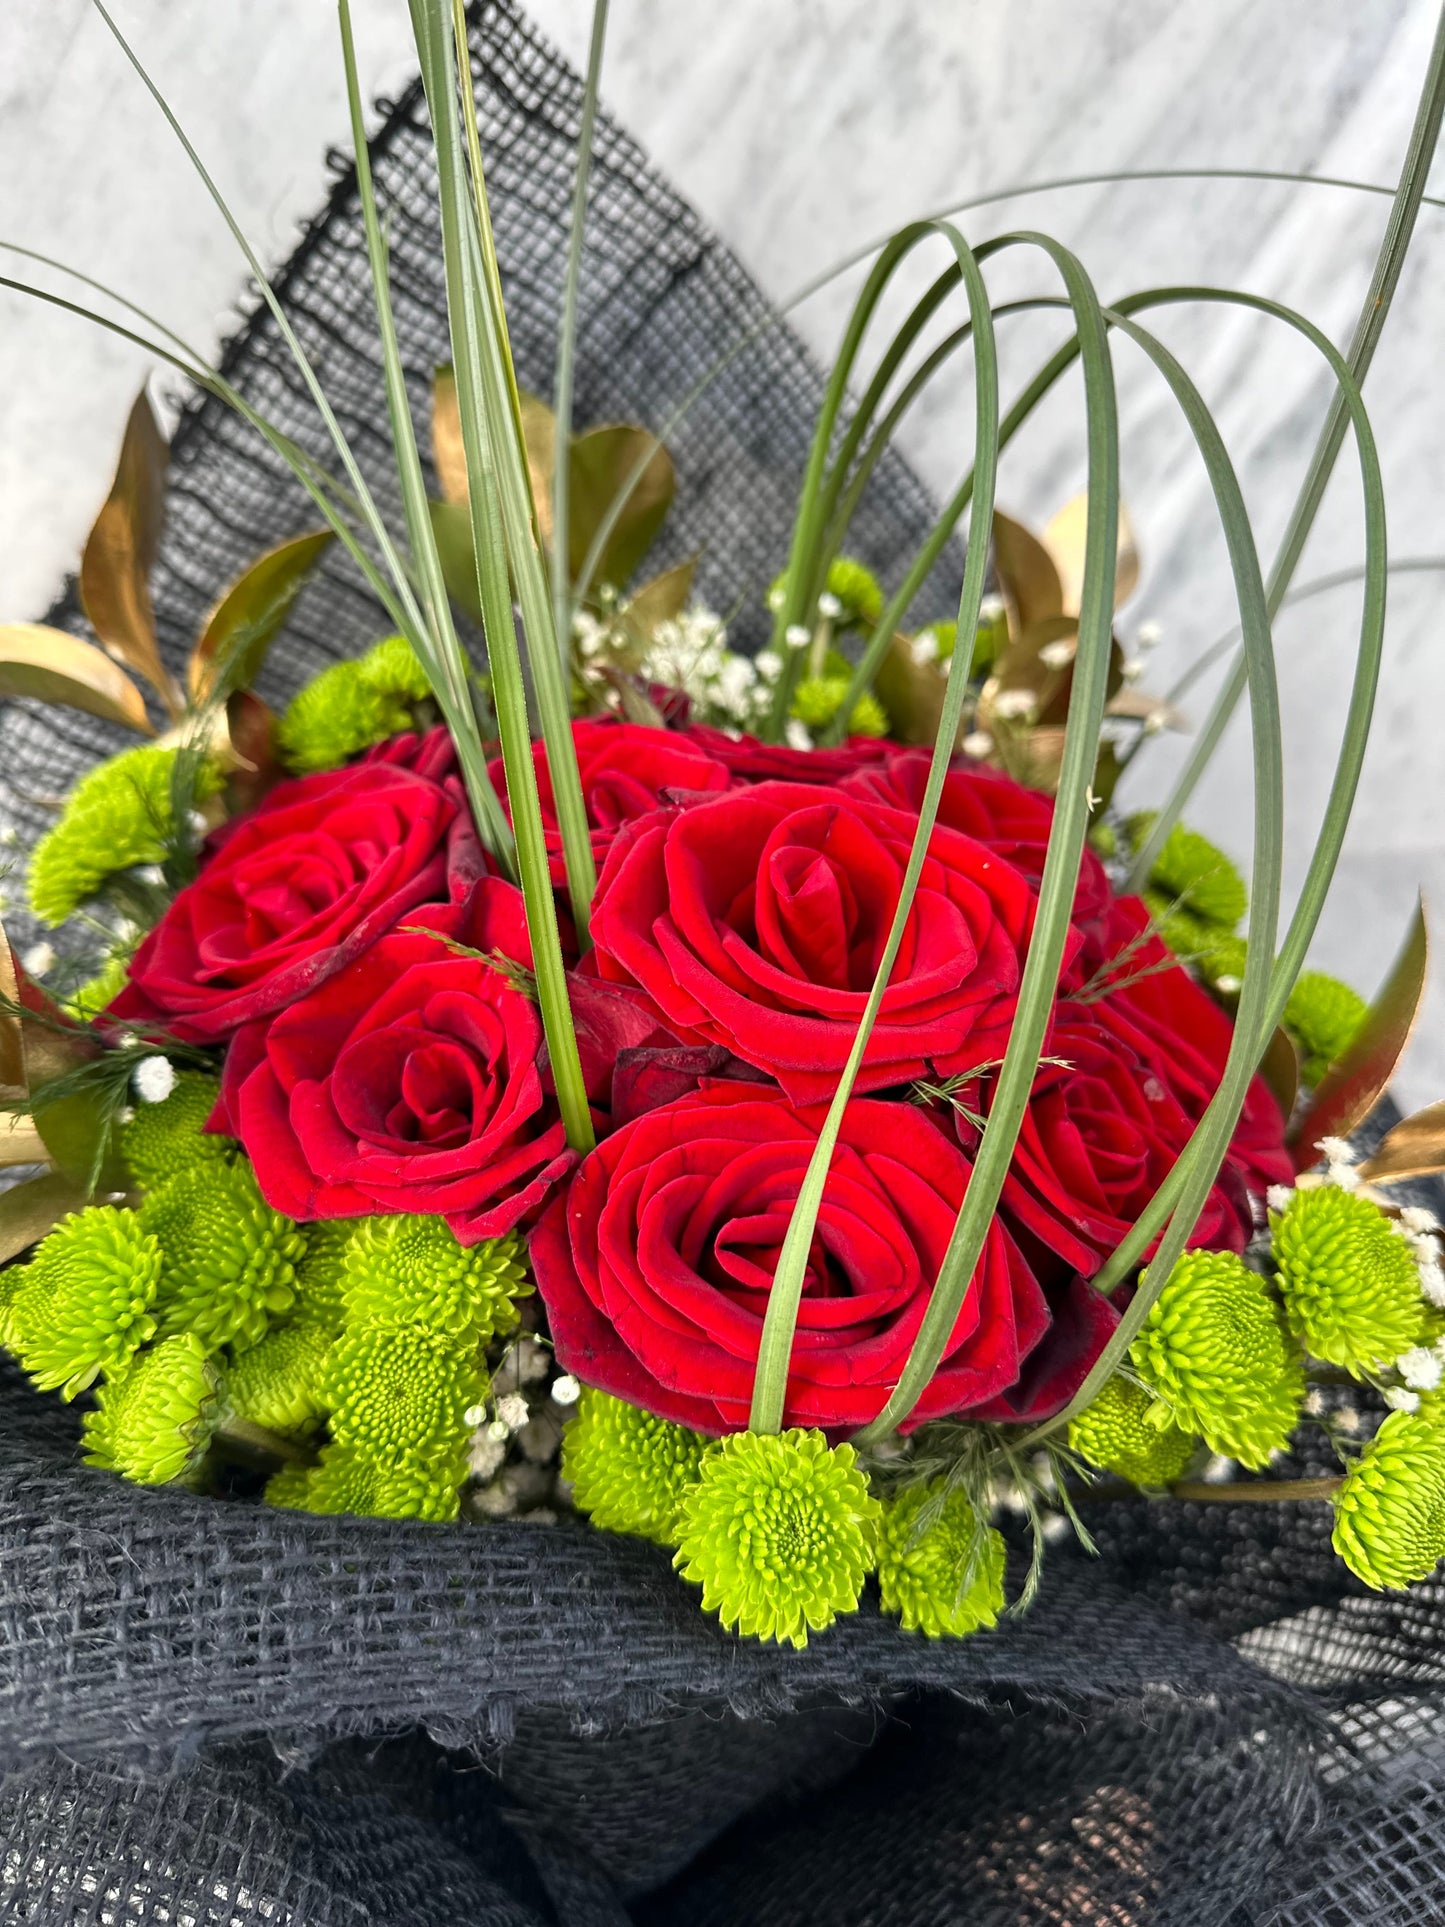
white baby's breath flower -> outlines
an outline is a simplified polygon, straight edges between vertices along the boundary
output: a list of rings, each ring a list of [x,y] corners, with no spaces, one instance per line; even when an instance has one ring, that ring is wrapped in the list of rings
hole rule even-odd
[[[508,1393],[497,1400],[497,1417],[499,1422],[506,1427],[509,1432],[517,1431],[529,1421],[531,1414],[527,1400],[519,1393]]]
[[[1042,646],[1039,651],[1039,660],[1051,669],[1063,669],[1074,659],[1077,649],[1077,642],[1075,638],[1063,637],[1050,642]]]
[[[175,1087],[176,1075],[172,1066],[164,1056],[156,1055],[143,1059],[135,1068],[132,1079],[135,1095],[140,1101],[152,1104],[161,1102],[168,1098]]]
[[[1286,1185],[1276,1184],[1268,1187],[1266,1194],[1267,1207],[1272,1211],[1283,1212],[1288,1209],[1295,1195],[1295,1188]]]
[[[817,610],[819,616],[828,621],[836,621],[843,611],[843,605],[835,595],[825,591],[818,599]]]
[[[787,745],[795,750],[804,751],[813,749],[813,738],[805,724],[797,718],[790,718],[787,722],[785,730],[785,738]]]
[[[1242,979],[1232,974],[1224,974],[1215,979],[1217,989],[1227,995],[1237,994],[1242,989]]]
[[[1324,1398],[1321,1392],[1316,1388],[1309,1391],[1304,1401],[1303,1410],[1306,1416],[1314,1418],[1322,1417],[1326,1409]]]
[[[1122,680],[1127,684],[1135,683],[1141,679],[1146,669],[1146,664],[1142,658],[1136,657],[1126,658],[1121,667]]]
[[[13,848],[18,843],[18,833],[14,825],[5,825],[0,831],[0,847]]]
[[[1153,736],[1163,732],[1165,727],[1166,719],[1163,711],[1159,709],[1152,710],[1144,719],[1142,726],[1142,733],[1146,736]]]
[[[1437,1260],[1420,1264],[1420,1277],[1422,1294],[1431,1305],[1439,1309],[1445,1309],[1445,1270]]]
[[[963,739],[961,747],[965,755],[980,759],[986,758],[993,752],[994,740],[986,731],[976,730],[968,733]]]
[[[1157,645],[1163,633],[1161,624],[1157,620],[1151,619],[1141,623],[1136,631],[1136,641],[1139,647],[1148,650]]]
[[[581,1388],[578,1381],[571,1374],[561,1376],[555,1380],[550,1389],[551,1398],[559,1406],[567,1407],[576,1404],[580,1396]]]
[[[473,1476],[483,1481],[491,1479],[505,1461],[507,1450],[505,1442],[494,1440],[480,1433],[471,1441],[468,1452],[468,1469]]]
[[[766,682],[771,683],[776,681],[782,670],[782,658],[774,651],[766,649],[759,652],[754,660],[754,664],[759,676]]]
[[[1434,1212],[1426,1208],[1415,1206],[1401,1208],[1399,1222],[1405,1229],[1418,1235],[1425,1235],[1439,1230],[1439,1220]]]
[[[792,624],[785,629],[784,640],[791,649],[800,650],[809,646],[813,638],[812,630],[802,624]]]
[[[780,584],[770,590],[766,599],[769,610],[776,614],[782,609],[786,598],[785,589]]]
[[[1002,619],[1006,612],[1006,606],[1002,597],[995,593],[986,595],[980,601],[979,618],[981,623],[992,625]]]
[[[1318,1147],[1325,1159],[1331,1164],[1352,1164],[1355,1160],[1355,1153],[1348,1140],[1335,1136],[1327,1136],[1320,1139]]]
[[[1025,689],[1002,690],[994,700],[994,712],[1002,719],[1020,719],[1031,717],[1035,707],[1034,693]]]
[[[1051,1511],[1043,1514],[1041,1528],[1042,1536],[1047,1544],[1056,1544],[1068,1538],[1071,1529],[1068,1519],[1063,1513]]]
[[[1345,1191],[1355,1191],[1360,1183],[1360,1176],[1356,1167],[1351,1164],[1331,1162],[1327,1167],[1326,1178],[1328,1182]]]
[[[1390,1387],[1384,1393],[1385,1402],[1391,1409],[1413,1414],[1419,1410],[1421,1401],[1417,1392],[1400,1387]]]
[[[20,961],[27,974],[34,978],[43,977],[55,965],[56,953],[53,946],[44,940],[29,947],[22,955]]]
[[[1350,1436],[1357,1434],[1361,1428],[1362,1418],[1358,1409],[1352,1406],[1341,1406],[1334,1415],[1334,1423],[1339,1430]]]
[[[463,1415],[463,1420],[465,1424],[474,1429],[482,1425],[485,1419],[485,1407],[479,1404],[475,1404],[466,1409]]]
[[[1222,1484],[1231,1482],[1235,1478],[1238,1467],[1236,1461],[1223,1455],[1215,1454],[1208,1460],[1202,1475],[1205,1482],[1212,1484]]]
[[[911,640],[909,647],[913,661],[922,667],[937,661],[940,653],[939,639],[935,630],[926,628],[917,633]]]
[[[157,887],[164,883],[164,875],[160,865],[150,864],[138,867],[135,873],[138,879],[146,885]]]
[[[1416,1391],[1428,1392],[1439,1388],[1442,1375],[1442,1362],[1434,1350],[1426,1347],[1415,1347],[1402,1354],[1396,1361],[1396,1368],[1405,1385]]]

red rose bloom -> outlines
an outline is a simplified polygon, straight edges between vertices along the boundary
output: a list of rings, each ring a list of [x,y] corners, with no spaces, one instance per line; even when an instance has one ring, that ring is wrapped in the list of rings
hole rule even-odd
[[[604,719],[573,722],[573,734],[594,860],[600,866],[621,826],[656,809],[666,793],[725,791],[733,781],[723,764],[677,732]],[[560,888],[567,879],[546,748],[539,740],[532,748],[552,880]],[[501,757],[489,764],[491,780],[511,818]]]
[[[830,1096],[851,1047],[888,931],[916,826],[911,814],[803,784],[766,783],[641,819],[621,832],[601,877],[593,921],[596,969],[603,978],[637,985],[682,1041],[721,1045],[778,1080],[797,1103]],[[948,1075],[1002,1054],[1033,914],[1033,892],[1015,867],[966,836],[942,827],[932,837],[905,937],[857,1080],[860,1094],[925,1073]]]
[[[763,1321],[779,1252],[825,1110],[798,1107],[753,1085],[717,1082],[633,1120],[600,1144],[549,1207],[531,1238],[531,1255],[559,1360],[582,1380],[673,1420],[713,1434],[746,1428]],[[928,1114],[914,1105],[864,1100],[849,1105],[820,1210],[793,1346],[784,1423],[850,1430],[875,1418],[896,1383],[924,1315],[970,1174],[967,1158]],[[1030,1418],[1057,1410],[1073,1394],[1117,1319],[1108,1305],[1082,1286],[1056,1315],[1002,1222],[994,1221],[942,1361],[910,1421],[966,1412],[977,1418]]]
[[[747,735],[735,737],[709,725],[695,723],[680,733],[700,749],[724,765],[736,780],[751,782],[779,780],[830,785],[857,769],[883,762],[895,747],[883,739],[855,735],[840,746],[802,750],[780,744],[767,744]]]
[[[1054,813],[1054,799],[984,765],[956,757],[945,778],[937,820],[1000,853],[1036,886],[1041,881]],[[921,808],[932,756],[926,749],[893,750],[884,761],[855,770],[839,785],[845,791],[916,812]],[[1085,845],[1072,917],[1089,940],[1090,966],[1105,953],[1100,948],[1108,924],[1113,898],[1107,874],[1095,853]]]
[[[1033,1252],[1033,1238],[1085,1277],[1093,1274],[1132,1227],[1176,1161],[1218,1086],[1232,1033],[1228,1018],[1183,970],[1169,965],[1169,954],[1158,938],[1146,937],[1147,912],[1137,899],[1119,899],[1110,924],[1115,951],[1134,945],[1114,969],[1118,988],[1088,1005],[1060,1003],[1051,1033],[1048,1053],[1063,1062],[1041,1066],[1000,1203]],[[1267,1087],[1255,1077],[1233,1143],[1190,1239],[1197,1246],[1242,1251],[1254,1227],[1249,1192],[1290,1181],[1282,1114]],[[956,1112],[959,1138],[971,1153],[977,1143],[977,1129]],[[977,1101],[988,1111],[991,1079]]]
[[[441,1214],[464,1245],[503,1234],[534,1210],[572,1160],[539,1070],[543,1031],[535,1005],[492,963],[452,950],[419,927],[397,929],[273,1020],[246,1027],[228,1050],[218,1123],[240,1137],[268,1203],[300,1220],[402,1212]],[[409,922],[485,952],[530,961],[521,893],[490,877],[462,905],[423,905]]]
[[[457,793],[405,768],[373,762],[278,785],[262,806],[209,838],[200,876],[183,890],[136,952],[127,986],[110,1006],[110,1015],[137,1023],[160,1022],[182,1040],[211,1043],[294,1002],[350,962],[414,906],[474,880],[482,865],[475,834]]]

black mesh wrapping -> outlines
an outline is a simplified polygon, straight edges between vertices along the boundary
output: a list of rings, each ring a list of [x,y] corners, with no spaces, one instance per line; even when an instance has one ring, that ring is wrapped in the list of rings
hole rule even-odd
[[[0,1377],[0,1913],[3,1921],[504,1927],[802,1927],[1079,1927],[1383,1927],[1438,1918],[1445,1885],[1445,1597],[1435,1583],[1401,1599],[1366,1596],[1329,1552],[1327,1508],[1103,1502],[1090,1511],[1101,1558],[1058,1548],[1034,1611],[964,1643],[927,1642],[864,1610],[798,1654],[733,1641],[702,1615],[657,1549],[567,1524],[444,1528],[317,1518],[134,1488],[76,1465],[74,1416],[6,1370]],[[821,378],[738,265],[605,117],[600,124],[578,362],[578,419],[663,422],[716,360],[760,329],[669,437],[681,484],[661,562],[701,549],[700,591],[720,610],[759,594],[781,562]],[[520,378],[549,389],[579,84],[509,6],[474,17],[475,74]],[[168,530],[154,585],[168,659],[179,666],[218,586],[262,548],[310,522],[296,485],[222,407],[189,403],[175,441]],[[277,283],[382,504],[396,510],[354,180],[347,171]],[[416,89],[388,111],[372,159],[392,230],[398,317],[417,415],[447,346],[428,142]],[[26,845],[49,820],[46,802],[119,741],[84,719],[16,704],[0,713],[0,809]],[[381,633],[380,615],[343,560],[330,559],[304,595],[262,684],[272,700]],[[229,378],[319,457],[327,448],[272,323],[262,314],[227,349]],[[895,581],[932,513],[916,481],[898,461],[880,468],[852,544]],[[958,590],[956,556],[939,568],[919,613],[943,613]]]

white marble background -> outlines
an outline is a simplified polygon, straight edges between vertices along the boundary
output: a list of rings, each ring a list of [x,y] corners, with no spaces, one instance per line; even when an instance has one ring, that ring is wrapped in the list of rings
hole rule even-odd
[[[1010,184],[1126,167],[1255,165],[1394,182],[1435,20],[1431,0],[890,0],[613,0],[604,98],[777,298],[903,220]],[[65,256],[130,293],[204,348],[225,332],[243,275],[233,244],[87,0],[0,0],[0,237]],[[1073,189],[991,206],[966,217],[970,238],[1036,224],[1078,249],[1106,296],[1174,280],[1240,286],[1297,304],[1342,343],[1349,335],[1385,217],[1381,200],[1332,189],[1219,181]],[[323,149],[347,130],[333,6],[318,0],[114,0],[115,12],[208,158],[263,257],[280,259],[324,189]],[[0,291],[0,620],[35,615],[74,564],[146,358],[83,324]],[[1445,958],[1445,781],[1438,737],[1445,710],[1444,577],[1411,576],[1394,585],[1385,683],[1359,810],[1315,958],[1371,991],[1393,954],[1418,886],[1434,894]],[[1197,461],[1140,356],[1120,354],[1127,493],[1145,556],[1145,578],[1123,626],[1154,618],[1165,631],[1150,681],[1163,685],[1229,622],[1223,555]],[[1276,328],[1214,312],[1172,314],[1161,325],[1217,408],[1267,548],[1281,528],[1327,397],[1320,367]],[[1395,555],[1445,555],[1445,212],[1427,209],[1368,393],[1385,463]],[[1285,615],[1278,632],[1289,758],[1289,880],[1299,882],[1332,763],[1359,600],[1346,590]],[[1079,396],[1071,388],[1023,435],[1003,469],[1003,506],[1041,519],[1082,482]],[[947,489],[966,458],[968,397],[956,375],[912,423],[904,443],[930,484]],[[1249,745],[1237,726],[1192,812],[1199,824],[1241,854],[1249,843]],[[412,67],[405,0],[352,0],[368,93],[395,89]],[[1359,493],[1347,450],[1300,580],[1359,560]],[[1440,969],[1401,1087],[1409,1103],[1445,1095],[1445,971]],[[533,0],[533,18],[576,61],[585,53],[589,0]],[[1057,336],[1054,322],[1030,318],[1005,338],[1005,388],[1023,376]],[[821,353],[832,351],[850,284],[847,280],[799,310],[798,324]],[[1167,742],[1140,763],[1133,801],[1149,801],[1178,751]],[[1048,288],[1037,270],[1006,268],[998,284]]]

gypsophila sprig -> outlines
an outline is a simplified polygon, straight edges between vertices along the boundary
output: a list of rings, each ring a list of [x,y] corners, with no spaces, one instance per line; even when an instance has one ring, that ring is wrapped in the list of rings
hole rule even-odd
[[[146,1197],[140,1212],[142,1226],[157,1239],[163,1255],[157,1307],[163,1334],[192,1331],[209,1347],[258,1342],[273,1318],[290,1311],[295,1301],[296,1268],[306,1249],[306,1238],[292,1220],[273,1210],[262,1197],[249,1163],[223,1164],[213,1160],[185,1169]]]
[[[1371,1374],[1417,1344],[1427,1315],[1415,1252],[1386,1215],[1371,1200],[1332,1184],[1297,1190],[1283,1212],[1271,1211],[1269,1219],[1280,1290],[1291,1327],[1312,1355],[1360,1376]]]
[[[572,1484],[574,1504],[603,1529],[640,1535],[663,1545],[677,1545],[680,1505],[698,1478],[707,1441],[700,1435],[595,1389],[585,1388],[563,1435],[562,1474]]]
[[[1069,1446],[1090,1464],[1148,1490],[1165,1487],[1182,1476],[1198,1445],[1195,1437],[1175,1424],[1150,1390],[1117,1372],[1090,1405],[1069,1424]]]
[[[509,1236],[464,1247],[440,1216],[401,1215],[369,1218],[351,1239],[345,1252],[345,1314],[350,1321],[419,1322],[454,1335],[469,1333],[484,1341],[513,1329],[518,1321],[516,1300],[530,1291],[520,1241]]]
[[[17,1272],[6,1325],[6,1343],[41,1390],[60,1388],[68,1399],[89,1386],[100,1372],[120,1370],[134,1351],[153,1336],[157,1325],[151,1313],[160,1280],[161,1252],[158,1243],[142,1229],[135,1211],[100,1205],[68,1217],[42,1241],[29,1265]]]
[[[681,1501],[681,1538],[673,1561],[685,1578],[703,1587],[703,1609],[717,1613],[723,1625],[751,1636],[805,1648],[809,1632],[823,1631],[840,1613],[855,1610],[864,1580],[872,1564],[882,1508],[870,1493],[851,1446],[830,1449],[821,1432],[794,1429],[779,1435],[740,1433],[723,1438],[705,1457],[698,1482]]]
[[[1174,1422],[1183,1430],[1198,1433],[1214,1451],[1236,1459],[1251,1469],[1262,1469],[1274,1451],[1282,1449],[1297,1419],[1305,1391],[1301,1365],[1267,1284],[1233,1253],[1192,1250],[1182,1254],[1130,1350],[1130,1360],[1139,1377],[1156,1393]]]
[[[82,1437],[87,1463],[116,1471],[141,1484],[164,1484],[195,1474],[206,1451],[220,1410],[218,1377],[199,1338],[184,1332],[149,1347],[101,1384],[95,1409],[83,1420]]]
[[[1396,1411],[1385,1417],[1374,1439],[1364,1449],[1335,1497],[1333,1545],[1352,1572],[1375,1590],[1400,1590],[1429,1576],[1445,1554],[1445,1428],[1435,1413]]]
[[[936,1483],[908,1488],[885,1504],[878,1544],[877,1567],[882,1609],[899,1616],[903,1629],[938,1636],[962,1637],[995,1624],[1004,1606],[1005,1545],[1001,1534],[980,1517],[964,1488]]]
[[[172,1089],[159,1102],[141,1102],[119,1132],[118,1149],[137,1186],[147,1190],[156,1188],[184,1170],[214,1162],[229,1162],[240,1149],[233,1138],[203,1130],[219,1097],[219,1080],[198,1071],[183,1069],[176,1073]]]

